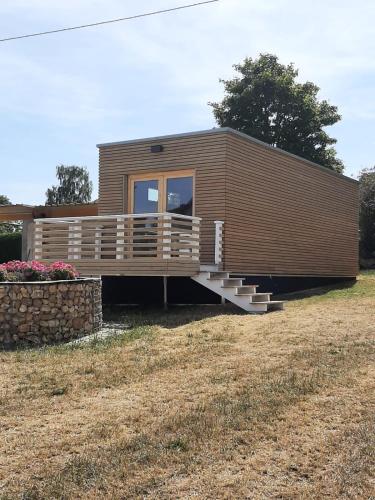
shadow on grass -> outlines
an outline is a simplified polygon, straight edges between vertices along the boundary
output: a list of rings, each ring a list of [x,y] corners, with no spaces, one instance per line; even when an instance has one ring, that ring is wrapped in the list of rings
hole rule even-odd
[[[333,291],[346,291],[348,295],[350,295],[350,291],[358,284],[358,280],[352,279],[347,281],[336,284],[319,287],[293,292],[288,293],[280,294],[276,296],[277,300],[295,300],[295,301],[313,297],[322,297]]]
[[[106,306],[103,311],[103,316],[104,322],[110,325],[112,322],[117,323],[122,323],[131,328],[144,325],[153,326],[159,326],[165,328],[173,328],[201,320],[230,314],[240,316],[248,313],[229,303],[225,305],[214,305],[204,306],[200,305],[194,306],[169,306],[167,312],[160,308],[141,306]]]

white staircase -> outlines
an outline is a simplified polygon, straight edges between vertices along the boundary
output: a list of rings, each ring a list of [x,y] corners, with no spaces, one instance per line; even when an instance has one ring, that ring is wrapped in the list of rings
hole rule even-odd
[[[272,293],[258,293],[256,290],[259,285],[243,285],[244,278],[230,278],[230,272],[224,271],[211,271],[202,269],[198,275],[192,277],[193,280],[209,289],[234,304],[246,311],[252,313],[263,313],[275,310],[283,310],[284,305],[284,301],[271,301],[271,297]]]

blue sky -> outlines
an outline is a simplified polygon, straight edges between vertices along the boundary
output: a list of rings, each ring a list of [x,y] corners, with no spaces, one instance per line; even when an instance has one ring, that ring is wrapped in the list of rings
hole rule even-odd
[[[8,195],[14,203],[44,203],[46,189],[55,182],[55,165],[62,163],[88,166],[97,193],[97,143],[211,128],[216,125],[207,102],[223,97],[223,88],[217,79],[232,77],[232,65],[243,60],[246,56],[255,57],[261,52],[277,53],[283,63],[294,62],[300,71],[300,80],[311,80],[321,87],[320,95],[339,107],[343,121],[327,130],[338,139],[337,150],[347,167],[345,174],[356,177],[359,169],[375,165],[375,2],[368,0],[317,0],[310,2],[291,0],[222,0],[218,3],[169,14],[106,26],[0,44],[0,193]],[[25,33],[87,23],[190,3],[184,0],[48,0],[0,0],[0,38]]]

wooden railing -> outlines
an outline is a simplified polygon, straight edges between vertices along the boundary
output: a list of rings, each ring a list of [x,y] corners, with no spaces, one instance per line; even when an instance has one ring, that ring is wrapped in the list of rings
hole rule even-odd
[[[33,247],[35,260],[93,261],[115,260],[125,261],[134,260],[138,262],[144,259],[156,259],[160,260],[171,259],[181,259],[181,261],[199,261],[199,241],[200,219],[171,213],[152,213],[148,214],[139,214],[80,217],[76,218],[36,219],[34,225],[34,240]]]

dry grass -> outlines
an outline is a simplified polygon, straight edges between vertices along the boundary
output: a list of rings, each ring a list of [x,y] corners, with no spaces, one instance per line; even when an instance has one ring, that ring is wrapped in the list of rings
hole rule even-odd
[[[120,338],[73,348],[60,346],[41,350],[0,353],[0,499],[155,498],[370,498],[374,491],[374,379],[373,348],[375,316],[375,274],[368,273],[354,286],[291,302],[285,311],[262,316],[243,315],[230,308],[176,309],[167,314],[146,311],[129,313],[122,318],[131,328]]]

